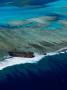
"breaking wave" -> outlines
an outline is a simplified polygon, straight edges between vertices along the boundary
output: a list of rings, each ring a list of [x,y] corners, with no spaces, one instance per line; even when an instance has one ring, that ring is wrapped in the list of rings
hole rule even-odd
[[[67,49],[65,48],[58,50],[54,52],[48,53],[45,55],[40,55],[36,53],[34,53],[35,57],[31,58],[19,57],[12,57],[8,56],[5,60],[1,61],[0,62],[0,70],[2,70],[7,67],[16,65],[20,64],[31,63],[36,63],[44,58],[48,56],[51,56],[61,54],[67,53]]]

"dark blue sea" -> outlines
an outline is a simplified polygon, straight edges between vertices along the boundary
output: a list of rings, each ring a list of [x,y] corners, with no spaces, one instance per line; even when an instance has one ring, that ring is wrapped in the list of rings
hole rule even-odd
[[[67,53],[59,53],[61,54],[57,54],[52,56],[47,56],[45,57],[41,60],[36,63],[29,63],[18,65],[8,67],[0,71],[0,90],[4,89],[9,90],[67,90]]]

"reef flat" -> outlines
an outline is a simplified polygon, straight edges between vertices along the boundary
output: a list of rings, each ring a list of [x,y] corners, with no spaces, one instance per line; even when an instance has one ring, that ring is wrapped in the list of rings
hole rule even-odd
[[[51,52],[67,46],[67,21],[65,19],[59,20],[61,19],[57,20],[56,21],[56,16],[42,16],[44,17],[33,18],[25,20],[20,21],[22,22],[16,21],[18,22],[14,21],[7,23],[9,24],[4,25],[0,25],[0,50],[11,51],[31,51],[41,53],[47,52]]]
[[[53,52],[62,48],[67,47],[67,1],[62,0],[58,0],[55,2],[49,3],[42,5],[39,6],[39,8],[37,8],[33,6],[33,8],[31,7],[20,7],[22,8],[15,6],[13,6],[9,4],[9,7],[8,5],[2,6],[0,8],[0,57],[1,57],[8,55],[8,52],[33,52],[33,53],[35,52],[41,54],[52,52]],[[44,6],[47,5],[47,7]]]

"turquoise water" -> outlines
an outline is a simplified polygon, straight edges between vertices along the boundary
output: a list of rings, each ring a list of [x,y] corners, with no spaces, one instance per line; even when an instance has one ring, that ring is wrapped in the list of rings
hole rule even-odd
[[[57,1],[55,5],[54,3],[52,4],[47,4],[47,7],[40,6],[42,7],[40,8],[31,9],[31,7],[29,8],[23,8],[12,6],[8,6],[0,7],[0,23],[6,23],[12,20],[23,20],[24,19],[37,17],[44,16],[46,15],[56,13],[54,14],[64,15],[62,16],[67,17],[67,15],[64,13],[67,12],[67,8],[62,8],[66,6],[67,1],[63,0],[65,1],[61,0],[63,1]],[[19,17],[19,18],[18,19],[18,17]]]

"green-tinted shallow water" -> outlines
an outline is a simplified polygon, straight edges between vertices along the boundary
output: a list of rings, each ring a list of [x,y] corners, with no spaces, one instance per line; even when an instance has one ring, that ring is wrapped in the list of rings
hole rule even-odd
[[[0,7],[0,54],[1,52],[3,52],[0,56],[1,57],[2,55],[2,57],[4,56],[4,51],[5,53],[6,51],[5,56],[8,51],[31,51],[39,53],[50,52],[54,51],[67,46],[67,29],[66,31],[67,25],[67,14],[65,14],[67,11],[66,2],[67,4],[67,2],[62,0],[63,1],[59,0],[61,1],[54,2],[50,4],[47,4],[48,7],[40,6],[42,7],[36,8],[30,8],[32,7],[27,8],[23,8],[12,6],[8,6]]]

